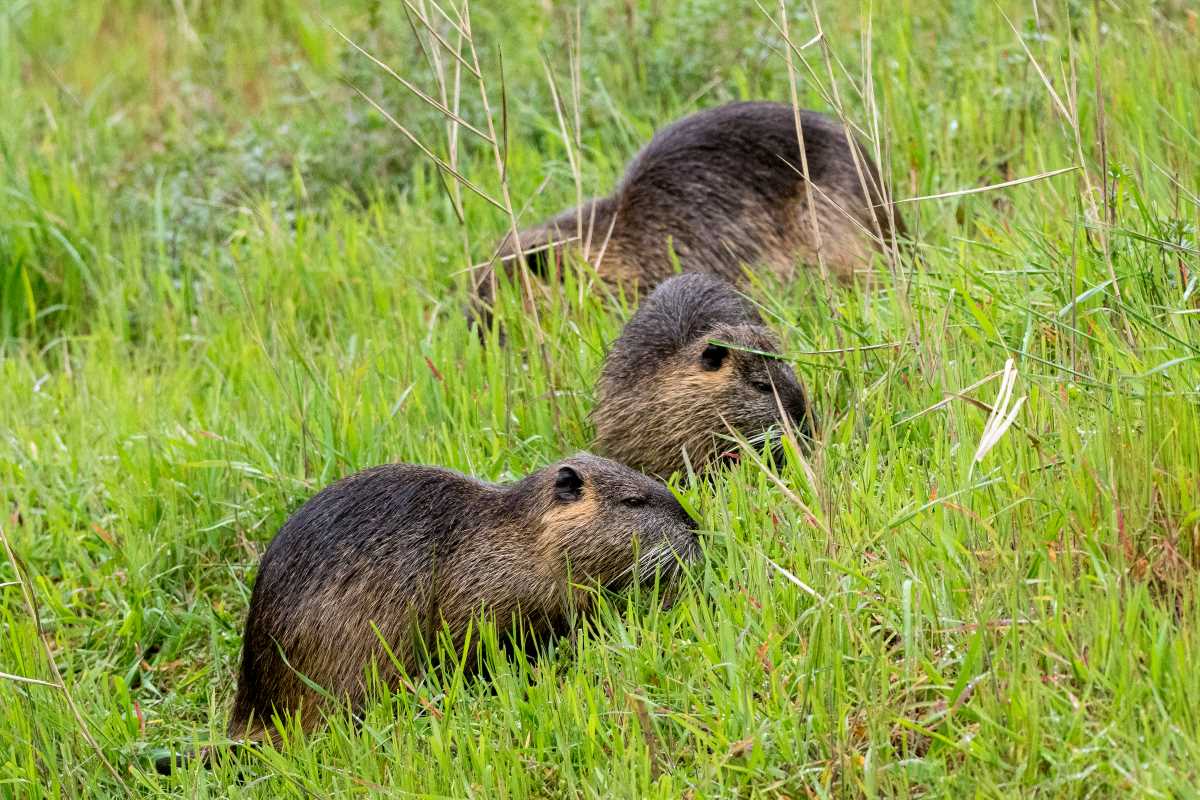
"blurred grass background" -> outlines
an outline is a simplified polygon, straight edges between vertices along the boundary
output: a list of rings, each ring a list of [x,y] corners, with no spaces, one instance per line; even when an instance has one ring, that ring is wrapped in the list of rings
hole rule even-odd
[[[438,716],[404,693],[379,700],[359,728],[346,721],[256,760],[242,783],[228,766],[164,779],[145,773],[150,750],[221,739],[256,559],[290,511],[331,479],[389,459],[442,464],[493,480],[511,479],[588,444],[591,383],[631,304],[604,298],[583,273],[531,322],[511,295],[500,308],[510,347],[481,346],[462,321],[467,264],[484,260],[509,223],[499,210],[463,192],[461,223],[437,168],[355,91],[360,89],[446,159],[445,118],[348,45],[334,28],[430,94],[437,90],[416,8],[449,37],[433,3],[9,1],[0,11],[0,523],[15,556],[0,567],[0,794],[13,797],[154,796],[225,797],[397,796],[508,797],[1188,796],[1198,781],[1200,494],[1200,92],[1198,7],[1189,1],[788,3],[792,43],[823,39],[801,51],[799,102],[826,111],[835,86],[848,118],[874,135],[897,198],[916,198],[1081,167],[1012,188],[903,205],[921,257],[868,286],[757,285],[828,426],[810,462],[792,458],[777,476],[747,462],[712,484],[677,487],[704,518],[707,558],[681,603],[666,614],[613,602],[597,630],[535,664],[504,667],[491,687],[433,675],[420,688]],[[790,98],[778,7],[704,0],[598,0],[584,4],[472,4],[471,27],[497,126],[504,111],[508,187],[525,223],[574,203],[577,191],[606,193],[653,130],[687,112],[737,98]],[[1018,421],[979,464],[973,459],[1000,382],[993,376],[1011,356],[1017,368]],[[463,135],[457,168],[491,194],[500,190],[492,152]],[[483,125],[478,87],[463,79],[462,116]],[[550,74],[580,153],[563,142]],[[52,657],[79,712],[57,687]]]

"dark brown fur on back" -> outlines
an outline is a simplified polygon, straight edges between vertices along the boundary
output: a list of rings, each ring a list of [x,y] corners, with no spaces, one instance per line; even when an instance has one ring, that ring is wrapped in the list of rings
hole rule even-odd
[[[636,575],[660,574],[670,580],[680,561],[697,557],[695,525],[669,491],[659,483],[607,459],[581,453],[512,485],[487,484],[448,470],[399,464],[366,470],[327,487],[302,506],[281,528],[260,563],[247,619],[240,675],[228,732],[234,737],[263,738],[274,714],[301,712],[305,728],[320,722],[323,702],[301,675],[335,696],[358,706],[365,695],[364,672],[374,662],[383,680],[393,686],[399,675],[378,640],[381,635],[409,675],[422,668],[422,647],[435,648],[435,636],[445,628],[458,649],[470,623],[484,613],[503,631],[518,625],[534,640],[561,632],[580,601],[572,583],[592,583],[617,589]]]
[[[597,388],[597,404],[591,415],[596,427],[595,450],[648,473],[665,477],[685,468],[685,457],[698,471],[719,457],[726,448],[720,440],[734,432],[751,440],[776,427],[776,437],[784,427],[783,414],[796,432],[808,436],[813,422],[804,391],[789,365],[768,355],[780,352],[778,342],[749,301],[722,279],[699,273],[685,273],[663,282],[641,305],[608,352]]]
[[[558,262],[556,243],[570,241],[606,280],[651,289],[674,272],[673,251],[684,271],[709,272],[736,283],[742,279],[744,265],[763,267],[786,279],[793,274],[797,261],[817,265],[818,237],[823,261],[834,275],[844,278],[867,265],[871,255],[893,240],[877,167],[861,147],[848,138],[841,123],[811,110],[800,114],[808,170],[814,189],[807,191],[792,106],[770,102],[740,102],[697,112],[660,130],[632,162],[612,195],[594,200],[519,233],[520,247],[532,272],[547,277]],[[475,275],[476,307],[485,317],[494,297],[496,275],[489,266]],[[516,264],[517,246],[510,235],[500,250],[501,264],[508,275]],[[814,232],[808,203],[814,206],[819,234]],[[895,216],[896,229],[903,231],[902,222]]]

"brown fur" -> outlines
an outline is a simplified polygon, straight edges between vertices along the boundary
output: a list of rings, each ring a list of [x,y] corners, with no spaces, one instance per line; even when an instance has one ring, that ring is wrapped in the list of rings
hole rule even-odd
[[[609,351],[597,387],[597,402],[591,416],[596,428],[595,450],[652,475],[667,476],[690,465],[699,472],[733,448],[728,441],[734,434],[753,440],[769,433],[777,445],[780,433],[788,427],[807,438],[813,423],[804,391],[789,365],[767,354],[779,353],[779,341],[763,323],[754,307],[728,284],[710,275],[687,273],[664,281],[642,304]]]
[[[510,233],[499,249],[499,265],[511,281],[516,266],[524,261],[535,275],[553,279],[562,269],[564,248],[581,255],[606,282],[649,291],[675,272],[673,254],[684,271],[710,272],[734,283],[742,281],[745,266],[760,267],[785,280],[793,278],[798,263],[816,266],[819,253],[833,276],[845,279],[868,266],[873,255],[893,240],[892,219],[901,234],[904,223],[884,204],[878,168],[836,120],[813,111],[800,112],[810,185],[805,182],[792,106],[766,102],[732,103],[690,115],[659,131],[641,153],[635,157],[612,195],[595,199],[533,227],[518,231],[520,249]],[[474,309],[486,322],[495,296],[498,275],[490,264],[474,275]]]
[[[355,708],[365,699],[365,672],[372,663],[387,686],[397,686],[402,674],[419,675],[440,634],[460,653],[469,627],[484,616],[504,634],[532,644],[567,630],[585,595],[578,586],[592,584],[615,589],[657,573],[668,584],[681,562],[698,557],[695,525],[669,491],[659,483],[608,459],[580,454],[511,485],[491,485],[447,470],[396,464],[364,471],[325,488],[295,513],[276,536],[260,564],[247,619],[238,687],[229,725],[231,737],[265,738],[274,715],[299,714],[305,729],[319,724],[328,702],[304,678]],[[387,658],[379,637],[389,644],[400,665]],[[469,672],[476,662],[473,650],[464,654]]]

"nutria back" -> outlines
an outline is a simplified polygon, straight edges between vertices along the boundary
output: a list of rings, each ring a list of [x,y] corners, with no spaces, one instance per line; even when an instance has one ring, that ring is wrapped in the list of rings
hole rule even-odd
[[[681,562],[698,557],[695,524],[666,487],[618,463],[581,453],[510,485],[488,484],[446,469],[398,464],[366,470],[327,487],[302,506],[282,527],[261,560],[247,617],[240,674],[228,732],[233,738],[268,736],[272,715],[299,712],[305,728],[318,724],[327,701],[309,683],[319,685],[325,694],[356,706],[365,698],[365,672],[373,662],[385,684],[396,686],[402,673],[417,675],[444,631],[458,650],[471,623],[486,614],[502,631],[517,629],[535,641],[561,632],[588,598],[576,586],[591,584],[614,588],[655,573],[668,582]],[[399,663],[391,662],[379,640],[387,642]]]
[[[591,416],[596,428],[595,450],[647,473],[665,477],[690,465],[697,471],[707,468],[733,447],[727,440],[736,434],[758,444],[768,435],[775,444],[789,428],[802,437],[810,437],[813,420],[805,392],[790,366],[777,358],[780,344],[751,303],[725,280],[701,273],[687,273],[667,279],[641,304],[607,354],[596,391],[597,401]]]
[[[799,263],[816,267],[819,255],[832,274],[843,279],[868,266],[872,256],[893,242],[893,219],[897,233],[903,231],[903,222],[885,205],[879,170],[861,146],[847,135],[842,124],[827,115],[807,110],[799,112],[810,185],[805,181],[794,110],[790,105],[771,102],[739,102],[697,112],[661,129],[632,161],[615,191],[518,233],[525,264],[546,278],[560,266],[563,241],[584,257],[604,280],[649,290],[675,272],[675,257],[683,271],[707,272],[740,283],[745,266],[760,268],[788,280]],[[490,307],[496,280],[493,268],[477,270],[474,283],[477,306]],[[499,250],[501,267],[508,275],[519,260],[511,234]]]

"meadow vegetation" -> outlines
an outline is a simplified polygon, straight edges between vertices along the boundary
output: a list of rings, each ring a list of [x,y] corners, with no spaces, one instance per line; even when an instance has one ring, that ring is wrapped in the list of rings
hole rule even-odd
[[[777,4],[671,0],[470,4],[470,43],[451,2],[8,0],[0,8],[0,587],[0,797],[677,797],[1188,796],[1200,779],[1200,91],[1200,22],[1195,4],[1173,0],[900,0],[786,5],[787,47]],[[511,290],[498,309],[509,344],[481,343],[464,322],[468,265],[484,260],[509,226],[508,204],[525,224],[609,188],[655,128],[691,110],[735,99],[792,97],[805,107],[840,111],[879,155],[916,245],[854,286],[826,286],[815,270],[788,287],[757,281],[753,289],[810,389],[823,423],[821,445],[776,465],[747,457],[716,481],[674,484],[703,523],[706,558],[670,611],[633,597],[608,597],[598,623],[533,663],[498,663],[490,685],[446,671],[373,703],[364,716],[248,757],[240,782],[230,763],[161,779],[148,766],[153,751],[222,741],[256,560],[289,512],[334,478],[387,460],[443,464],[493,481],[515,478],[588,445],[592,381],[634,298],[603,292],[583,269],[531,317]],[[372,101],[500,207],[474,194],[373,107]],[[441,113],[441,103],[486,134],[490,112],[496,148]],[[346,40],[351,40],[431,98],[420,98]],[[998,415],[1020,404],[1009,428],[997,432]]]

